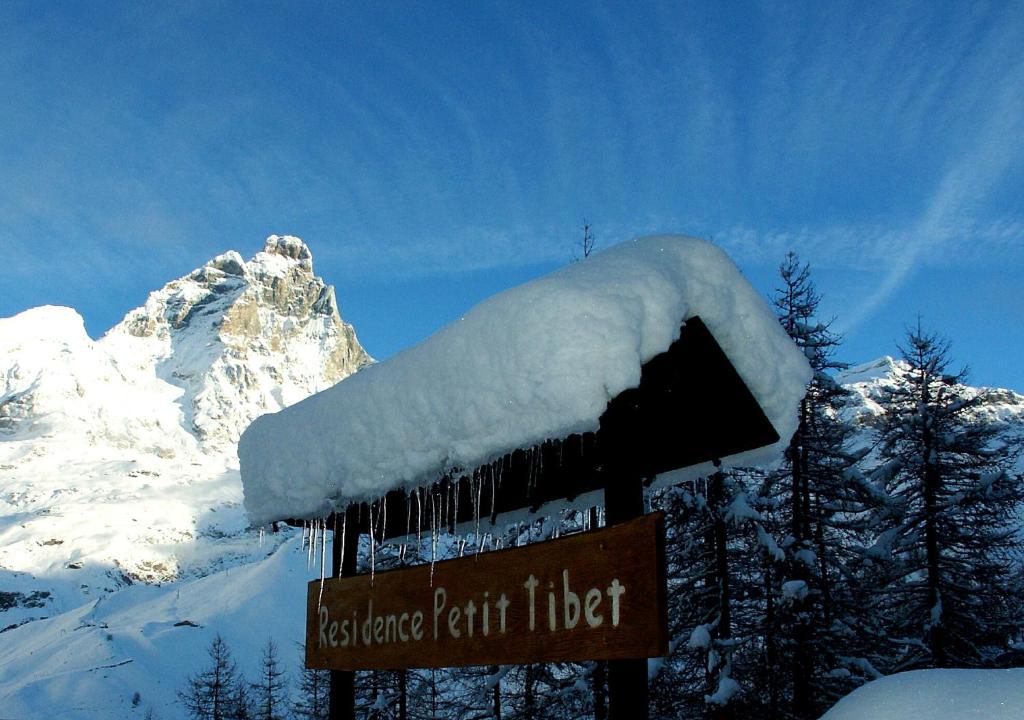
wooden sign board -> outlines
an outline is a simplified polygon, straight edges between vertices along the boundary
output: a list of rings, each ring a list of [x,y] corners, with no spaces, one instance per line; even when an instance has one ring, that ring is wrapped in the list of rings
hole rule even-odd
[[[308,586],[306,649],[306,667],[340,670],[435,668],[452,666],[659,657],[668,653],[663,513],[655,513],[615,526],[524,547],[486,552],[469,557],[390,571],[324,581],[314,580]]]

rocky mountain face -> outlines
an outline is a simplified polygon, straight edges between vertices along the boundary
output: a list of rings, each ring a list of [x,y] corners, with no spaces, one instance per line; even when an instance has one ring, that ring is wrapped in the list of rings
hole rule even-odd
[[[240,434],[257,415],[282,408],[335,383],[371,361],[349,325],[339,315],[334,289],[313,273],[311,252],[299,238],[270,236],[263,250],[246,263],[234,250],[213,259],[204,266],[152,293],[144,305],[132,311],[98,342],[87,337],[81,317],[69,308],[40,307],[4,320],[0,346],[0,433],[23,435],[37,424],[52,424],[56,417],[78,421],[81,431],[100,443],[105,439],[122,446],[138,439],[132,431],[150,425],[170,395],[181,414],[176,423],[210,451],[229,451]]]
[[[205,444],[231,445],[258,414],[279,409],[330,386],[371,361],[359,343],[352,327],[340,318],[334,290],[313,273],[311,252],[299,238],[270,236],[263,250],[246,263],[234,250],[217,257],[200,268],[151,294],[143,306],[132,311],[100,341],[117,357],[132,357],[140,364],[135,368],[182,389],[181,401],[186,428]]]
[[[243,513],[235,444],[241,432],[259,414],[275,411],[341,380],[372,361],[339,313],[334,289],[314,274],[311,251],[299,238],[271,235],[262,251],[247,262],[236,252],[228,252],[158,290],[99,340],[89,339],[81,317],[71,308],[39,307],[0,322],[0,629],[61,611],[134,582],[161,582],[204,573],[263,554]]]
[[[910,367],[904,361],[885,356],[870,362],[854,366],[837,374],[836,380],[851,393],[839,412],[854,425],[856,431],[852,439],[853,449],[863,451],[867,465],[877,461],[877,431],[884,412],[882,404],[887,391],[894,387],[897,379],[910,372]],[[978,403],[965,412],[963,419],[992,426],[996,429],[995,439],[1010,448],[1013,473],[1024,475],[1024,395],[1007,389],[959,385],[955,389],[959,396]]]
[[[895,379],[909,372],[909,365],[887,355],[874,361],[853,366],[837,375],[836,380],[853,392],[843,412],[861,429],[861,441],[866,444],[871,442],[871,431],[883,411],[880,402],[886,388],[892,387]],[[966,386],[959,386],[958,391],[967,399],[978,401],[978,405],[968,412],[971,419],[995,426],[1000,436],[1011,445],[1020,449],[1022,455],[1018,460],[1018,470],[1024,473],[1024,395],[1007,389]]]

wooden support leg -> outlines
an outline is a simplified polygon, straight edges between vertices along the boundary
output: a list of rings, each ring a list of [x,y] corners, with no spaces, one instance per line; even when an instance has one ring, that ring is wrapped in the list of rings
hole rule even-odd
[[[355,695],[354,680],[355,673],[351,671],[342,671],[332,670],[330,673],[329,720],[355,720]]]
[[[649,713],[647,658],[612,660],[608,662],[608,720],[647,720]],[[613,525],[644,515],[643,479],[621,478],[618,482],[613,481],[605,489],[605,508],[607,525]]]
[[[348,577],[356,575],[359,537],[359,515],[356,509],[350,508],[347,512],[345,523],[339,523],[334,534],[332,545],[332,576],[337,577]],[[355,673],[351,671],[340,671],[332,670],[330,673],[329,720],[355,720]],[[344,559],[342,555],[343,543],[345,548]]]
[[[630,659],[626,660],[612,660],[608,662],[608,708],[610,720],[647,720],[649,711],[649,704],[647,670],[647,659]]]

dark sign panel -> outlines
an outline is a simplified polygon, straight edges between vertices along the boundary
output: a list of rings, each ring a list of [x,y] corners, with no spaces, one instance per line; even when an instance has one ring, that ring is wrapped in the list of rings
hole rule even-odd
[[[306,651],[306,667],[349,670],[445,667],[449,666],[654,657],[668,654],[663,515],[658,513],[604,529],[529,546],[483,553],[469,557],[369,575],[310,582],[308,589]]]

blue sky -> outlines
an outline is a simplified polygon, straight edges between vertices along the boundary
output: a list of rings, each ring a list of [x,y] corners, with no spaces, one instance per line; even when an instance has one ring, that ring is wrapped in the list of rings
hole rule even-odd
[[[956,360],[970,364],[972,381],[1024,390],[1024,8],[1021,3],[426,3],[49,3],[12,1],[0,4],[0,258],[0,317],[46,302],[77,307],[96,337],[156,288],[229,248],[251,257],[269,233],[299,234],[313,249],[317,272],[337,287],[341,309],[371,353],[381,359],[419,341],[482,298],[570,261],[583,217],[593,224],[599,247],[648,232],[679,232],[712,238],[725,248],[759,289],[771,292],[778,263],[790,248],[811,264],[828,313],[847,337],[840,359],[858,363],[895,350],[905,326],[917,317],[951,339]]]

